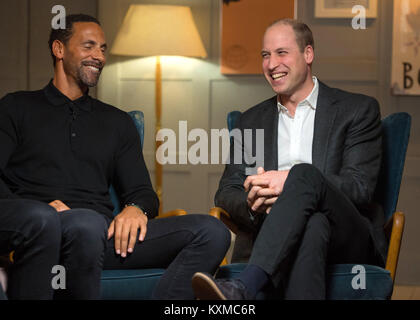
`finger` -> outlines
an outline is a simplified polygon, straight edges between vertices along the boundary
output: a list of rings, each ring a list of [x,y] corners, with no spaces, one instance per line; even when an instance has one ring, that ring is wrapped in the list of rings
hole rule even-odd
[[[253,179],[254,179],[255,176],[249,176],[245,179],[244,183],[244,187],[246,192],[248,192]]]
[[[247,199],[252,203],[254,202],[258,192],[261,188],[262,187],[256,186],[254,187],[252,187],[248,194]]]
[[[58,212],[58,208],[53,204],[48,204],[52,207]]]
[[[115,227],[114,242],[115,250],[117,254],[120,254],[121,252],[121,237],[123,224],[120,221],[116,220],[115,221]]]
[[[130,253],[132,253],[134,249],[136,242],[136,238],[138,230],[138,226],[137,228],[135,224],[133,224],[130,230],[130,235],[129,239],[127,252]]]
[[[64,205],[60,205],[57,207],[57,211],[60,212],[66,211],[70,209],[66,206]]]
[[[48,204],[52,207],[58,212],[58,210],[56,202],[57,201],[53,201]]]
[[[252,180],[252,186],[258,186],[265,187],[269,187],[270,181],[266,179],[259,177],[257,177]]]
[[[261,198],[257,198],[255,202],[254,201],[253,205],[251,209],[254,211],[258,211],[259,210],[261,205],[263,204],[266,199],[263,197],[259,197]]]
[[[264,168],[260,167],[258,167],[257,172],[258,175],[265,173],[265,172]]]
[[[276,189],[270,188],[260,188],[260,189],[257,193],[258,196],[263,197],[277,197],[279,194]]]
[[[272,198],[268,198],[264,201],[264,205],[269,206],[271,206],[277,201],[278,197],[270,197]]]
[[[147,230],[147,225],[146,223],[142,223],[140,229],[139,241],[144,241]]]
[[[113,236],[115,228],[115,225],[114,220],[113,220],[110,225],[108,229],[108,240]]]
[[[129,237],[131,225],[126,223],[127,224],[124,224],[122,228],[121,241],[121,256],[125,258],[126,257],[128,244]]]
[[[266,213],[269,214],[271,210],[272,207],[270,206],[266,209]]]

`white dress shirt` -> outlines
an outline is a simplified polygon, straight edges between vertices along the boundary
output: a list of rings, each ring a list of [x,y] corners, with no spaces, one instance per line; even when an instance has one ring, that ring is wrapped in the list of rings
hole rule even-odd
[[[294,117],[289,114],[288,109],[279,102],[278,103],[279,116],[278,127],[278,170],[289,170],[293,165],[301,163],[307,163],[312,164],[312,147],[314,128],[314,123],[316,107],[318,98],[319,86],[317,78],[313,76],[314,87],[310,94],[302,101],[297,106]]]

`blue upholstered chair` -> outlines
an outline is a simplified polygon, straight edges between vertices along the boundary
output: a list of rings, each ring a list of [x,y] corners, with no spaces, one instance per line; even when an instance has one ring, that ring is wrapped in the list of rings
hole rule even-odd
[[[411,116],[406,113],[394,113],[382,120],[383,140],[383,160],[375,195],[376,201],[382,205],[387,223],[384,226],[389,242],[386,265],[384,269],[380,267],[371,265],[364,265],[366,280],[365,289],[353,289],[352,281],[360,271],[352,270],[355,265],[351,264],[337,264],[328,266],[327,279],[327,299],[335,300],[350,299],[390,299],[392,294],[404,225],[404,214],[400,212],[395,212],[397,204],[407,148],[408,144],[411,124]],[[244,268],[246,264],[239,263],[220,266],[216,278],[235,278]],[[210,214],[222,220],[234,232],[235,226],[227,212],[221,208],[215,207],[210,210]],[[238,110],[228,113],[227,121],[229,131],[233,128],[241,114]],[[267,298],[266,293],[260,293],[258,298]]]
[[[102,299],[115,300],[119,300],[150,299],[153,291],[157,283],[165,270],[163,269],[131,269],[129,270],[103,270],[101,279]],[[132,111],[128,113],[132,118],[134,122],[141,140],[138,150],[142,149],[144,136],[144,117],[142,111]],[[114,206],[114,216],[120,212],[121,206],[117,195],[112,185],[110,191],[111,200]],[[6,267],[13,263],[13,252],[8,256],[0,256],[0,267]],[[185,215],[187,211],[177,209],[158,216],[157,218],[163,218],[171,216]],[[0,269],[0,272],[4,273],[4,269]],[[0,293],[0,299],[2,298]]]
[[[128,269],[124,270],[103,270],[101,280],[102,299],[111,300],[141,300],[150,299],[153,291],[157,283],[166,269]],[[140,136],[141,144],[138,148],[142,148],[144,139],[144,117],[142,111],[130,111],[129,113],[133,120]],[[111,199],[114,206],[114,215],[117,215],[121,210],[121,205],[114,188],[111,185],[110,190]],[[171,216],[187,214],[184,210],[177,209],[160,215],[158,218],[163,218]]]

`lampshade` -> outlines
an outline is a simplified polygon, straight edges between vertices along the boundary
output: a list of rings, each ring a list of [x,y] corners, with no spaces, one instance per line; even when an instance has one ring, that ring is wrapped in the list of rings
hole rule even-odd
[[[193,19],[190,8],[185,6],[159,5],[131,5],[125,17],[122,25],[112,46],[111,53],[116,55],[137,56],[150,56],[169,55],[199,57],[205,58],[207,54]]]

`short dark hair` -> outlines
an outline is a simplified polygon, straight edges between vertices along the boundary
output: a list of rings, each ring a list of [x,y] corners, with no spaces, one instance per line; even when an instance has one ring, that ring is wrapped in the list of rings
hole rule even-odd
[[[274,21],[267,29],[276,25],[287,25],[291,26],[294,31],[296,37],[296,41],[299,47],[301,52],[303,52],[305,48],[309,45],[315,50],[315,47],[313,35],[311,29],[305,23],[298,21],[294,19],[280,19],[275,21]]]
[[[65,45],[71,37],[73,33],[73,24],[77,22],[92,22],[100,25],[99,21],[95,18],[89,15],[83,14],[72,14],[65,17],[65,29],[56,28],[52,28],[50,34],[48,43],[49,45],[50,51],[53,61],[54,67],[56,62],[56,58],[54,54],[52,49],[52,45],[55,40],[59,40]]]

